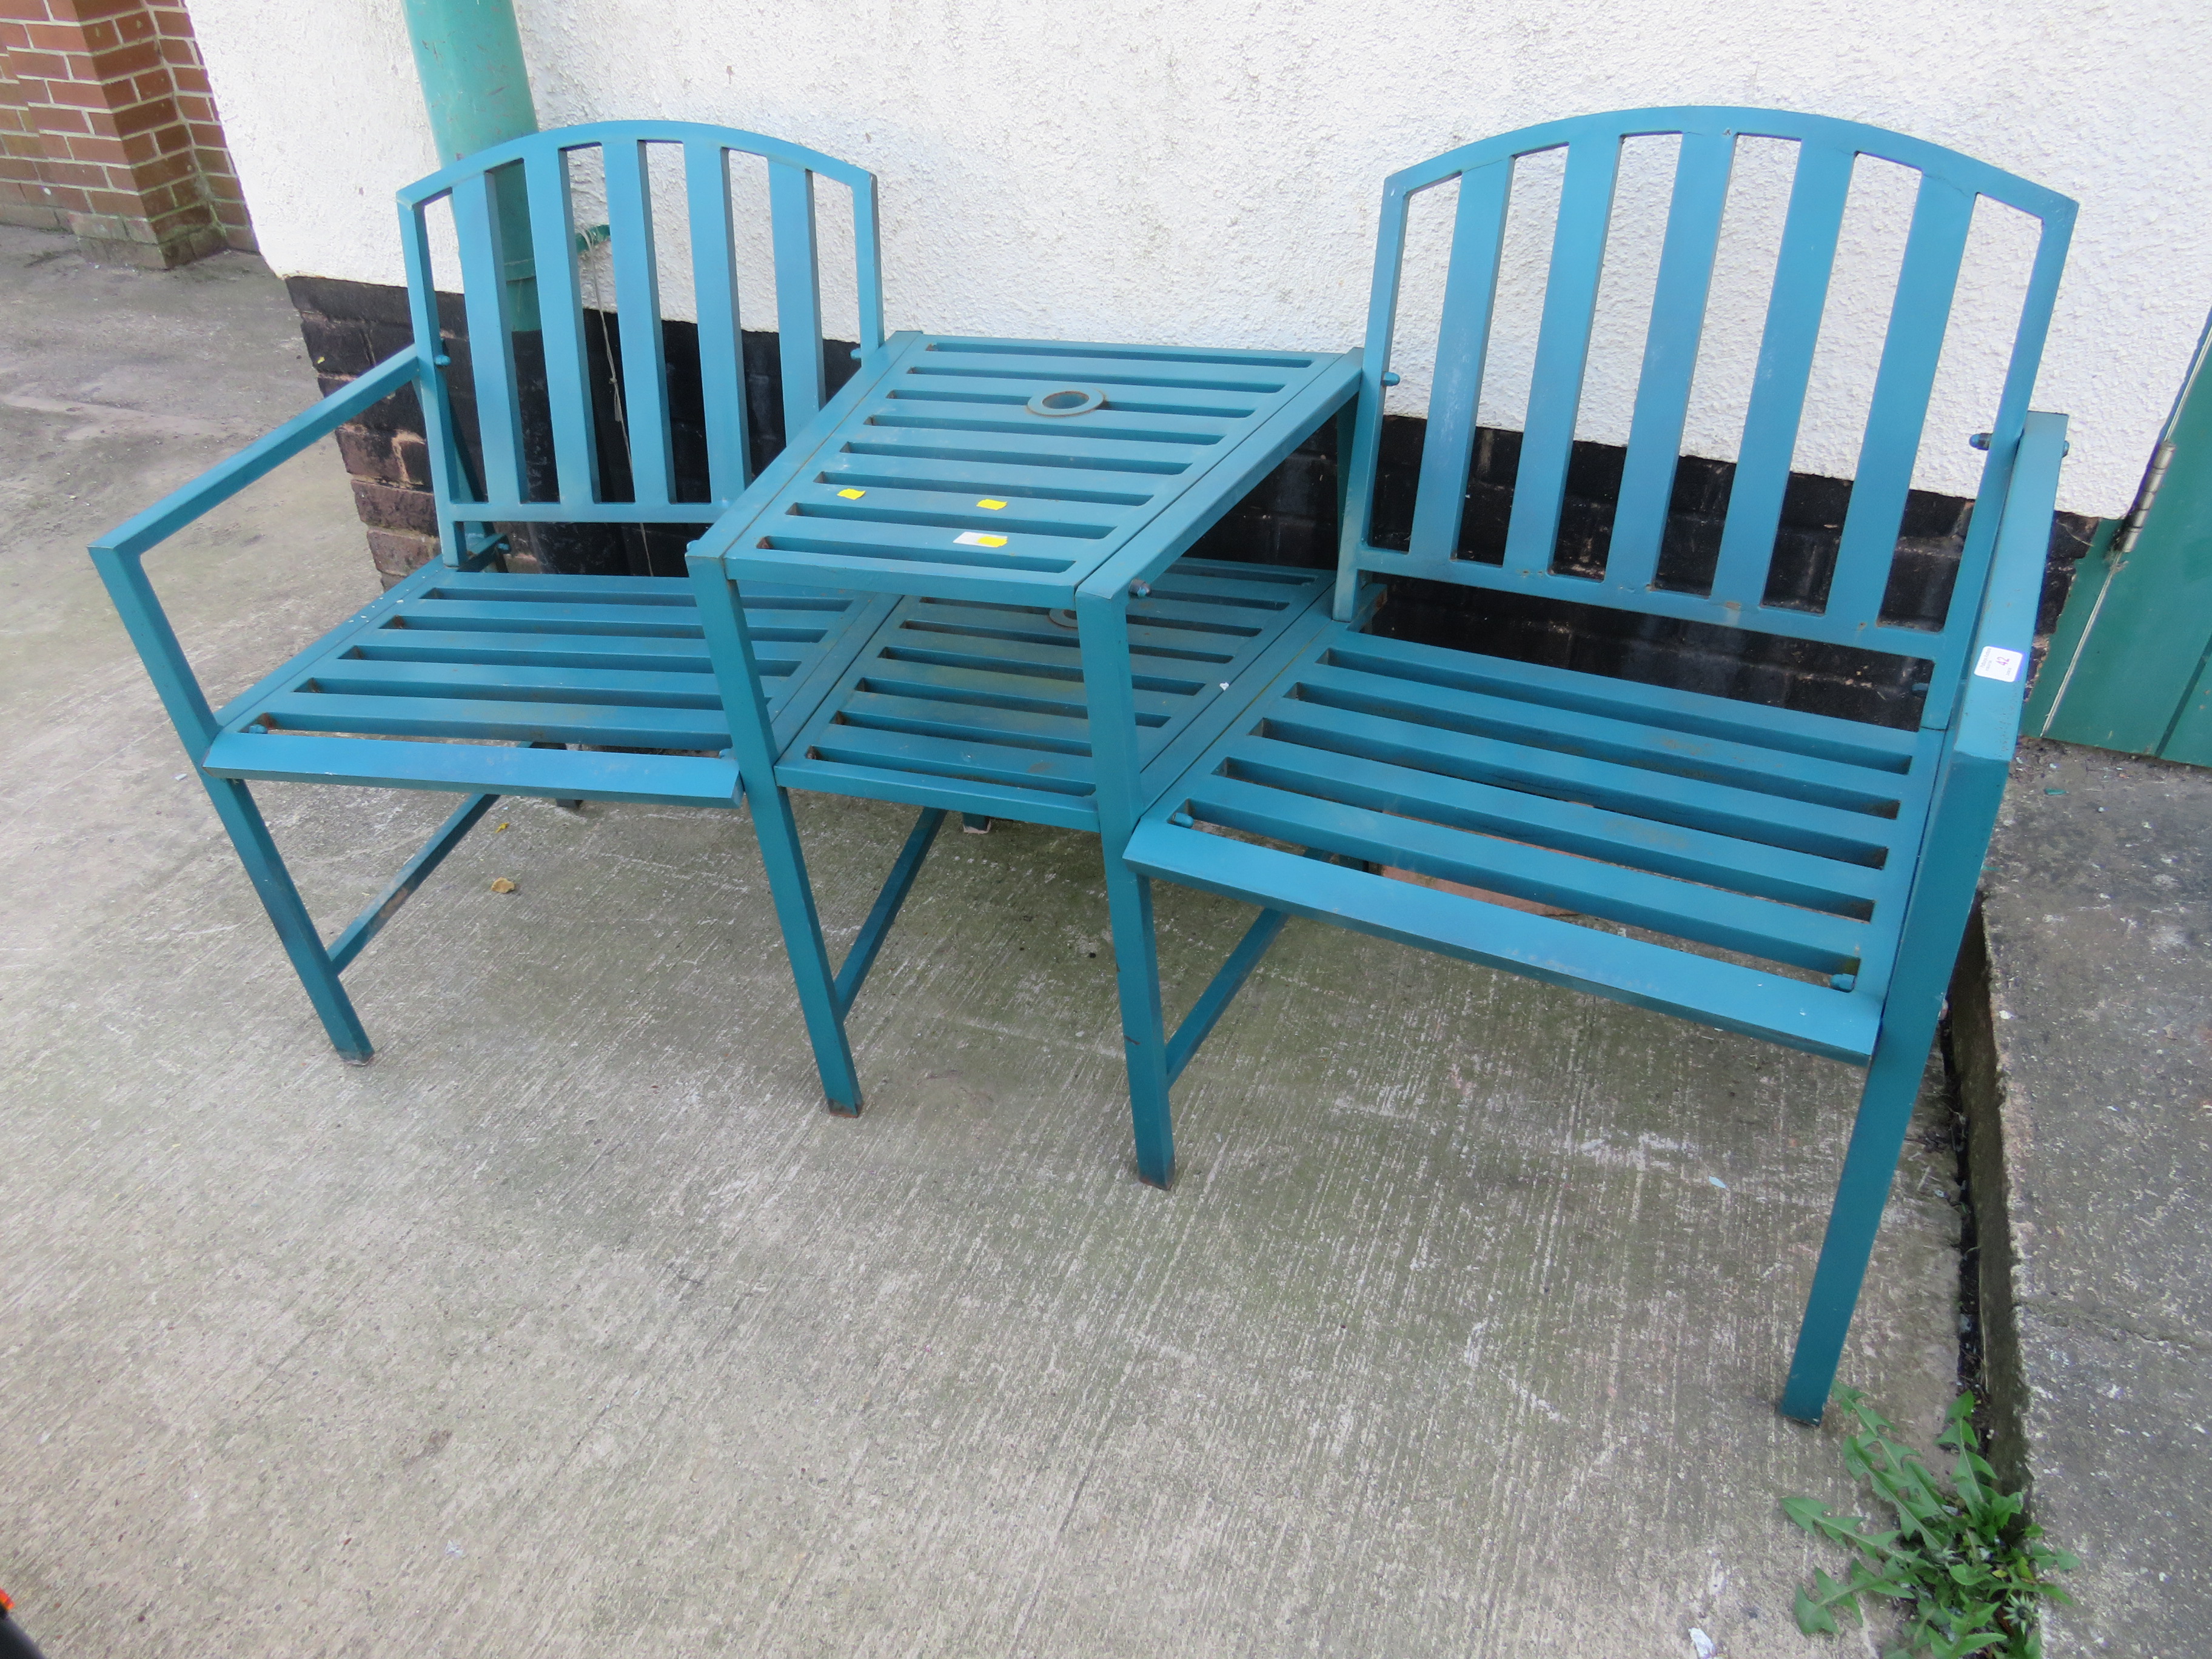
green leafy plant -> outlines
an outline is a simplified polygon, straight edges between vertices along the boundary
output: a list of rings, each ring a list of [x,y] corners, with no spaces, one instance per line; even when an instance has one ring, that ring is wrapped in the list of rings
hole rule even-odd
[[[1811,1585],[1797,1589],[1792,1611],[1805,1634],[1837,1632],[1838,1612],[1857,1626],[1863,1618],[1858,1597],[1871,1595],[1905,1603],[1903,1646],[1890,1650],[1884,1659],[1960,1659],[1973,1654],[2000,1659],[2041,1659],[2039,1615],[2044,1600],[2071,1605],[2071,1599],[2050,1577],[2081,1565],[2070,1553],[2041,1542],[2043,1529],[2024,1519],[2021,1497],[1999,1492],[1991,1467],[1981,1455],[1970,1421],[1975,1401],[1969,1392],[1950,1407],[1937,1445],[1957,1453],[1950,1491],[1939,1485],[1917,1450],[1895,1438],[1895,1428],[1851,1388],[1838,1388],[1834,1397],[1855,1417],[1859,1431],[1845,1437],[1841,1453],[1846,1468],[1894,1512],[1895,1528],[1879,1531],[1865,1518],[1841,1516],[1808,1497],[1786,1498],[1782,1507],[1796,1525],[1856,1552],[1843,1582],[1816,1570]]]

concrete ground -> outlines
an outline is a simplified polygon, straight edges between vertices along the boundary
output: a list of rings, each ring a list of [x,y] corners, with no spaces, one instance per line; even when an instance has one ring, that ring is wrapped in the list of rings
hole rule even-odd
[[[1847,1069],[1297,921],[1178,1091],[1183,1174],[1169,1195],[1133,1180],[1096,850],[1081,836],[1014,825],[941,845],[854,1019],[871,1109],[853,1121],[822,1111],[748,826],[732,815],[511,802],[459,851],[349,975],[380,1057],[349,1069],[326,1047],[82,554],[85,541],[314,396],[282,290],[239,255],[161,275],[88,270],[64,239],[0,231],[0,490],[7,491],[1,735],[0,1579],[51,1659],[149,1655],[1528,1655],[1692,1657],[1694,1627],[1730,1657],[1873,1651],[1796,1633],[1792,1586],[1835,1557],[1784,1523],[1784,1495],[1853,1502],[1834,1439],[1771,1411],[1856,1095]],[[313,452],[150,565],[209,680],[235,689],[374,589],[339,464]],[[1956,1380],[1960,1226],[1945,1121],[1932,1109],[1909,1152],[1844,1371],[1920,1434],[1932,1431]],[[311,905],[335,929],[448,808],[442,798],[271,787],[263,799]],[[808,799],[800,809],[829,926],[849,939],[905,829],[895,811]],[[1233,906],[1164,889],[1166,974],[1180,1007],[1236,935]]]
[[[1984,993],[1954,994],[1956,1047],[1972,1117],[1974,1210],[1980,1218],[1989,1363],[2008,1462],[2033,1477],[2036,1514],[2055,1539],[2085,1558],[2069,1585],[2080,1605],[2052,1617],[2051,1652],[2107,1652],[2172,1659],[2212,1652],[2212,1590],[2201,1569],[2212,1547],[2212,771],[2040,741],[2021,745],[1984,889]]]

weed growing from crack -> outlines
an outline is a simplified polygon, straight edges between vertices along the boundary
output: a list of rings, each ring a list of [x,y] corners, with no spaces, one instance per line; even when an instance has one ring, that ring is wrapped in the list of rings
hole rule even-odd
[[[1867,1404],[1860,1390],[1839,1386],[1834,1395],[1859,1425],[1843,1443],[1842,1461],[1895,1514],[1895,1528],[1877,1532],[1867,1519],[1839,1516],[1811,1498],[1788,1498],[1782,1505],[1790,1520],[1814,1534],[1849,1547],[1857,1553],[1842,1583],[1821,1570],[1796,1594],[1793,1612],[1804,1634],[1835,1633],[1838,1612],[1858,1625],[1862,1594],[1905,1603],[1903,1646],[1890,1650],[1884,1659],[1960,1659],[1979,1654],[1996,1659],[2042,1659],[2038,1617],[2044,1600],[2070,1605],[2072,1600],[2050,1577],[2081,1565],[2073,1554],[2040,1541],[2043,1529],[2025,1519],[2021,1498],[1998,1491],[1991,1467],[1980,1455],[1970,1420],[1976,1402],[1968,1392],[1952,1404],[1936,1443],[1957,1452],[1950,1491],[1940,1486],[1916,1449],[1896,1440],[1894,1426]]]

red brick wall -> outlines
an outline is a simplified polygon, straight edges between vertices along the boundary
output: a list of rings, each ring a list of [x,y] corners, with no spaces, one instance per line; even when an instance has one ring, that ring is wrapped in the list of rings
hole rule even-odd
[[[253,248],[252,234],[183,0],[0,0],[0,221],[72,230],[94,258],[151,267],[173,266],[224,247]]]

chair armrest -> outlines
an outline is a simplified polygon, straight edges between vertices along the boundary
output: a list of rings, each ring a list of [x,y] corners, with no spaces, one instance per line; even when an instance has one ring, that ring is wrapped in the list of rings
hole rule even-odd
[[[1951,751],[2008,764],[2015,747],[2026,692],[2025,681],[2047,557],[2060,465],[2066,451],[2067,416],[2033,410],[2027,415],[2005,498],[1983,608],[1963,668],[1964,689],[1954,716]]]
[[[94,556],[136,556],[145,551],[331,432],[356,415],[416,380],[423,368],[418,351],[411,347],[381,363],[90,544]]]
[[[142,554],[335,429],[350,417],[414,380],[424,370],[420,354],[413,349],[393,356],[91,544],[92,560],[191,760],[198,764],[216,734],[216,721],[143,569]]]

